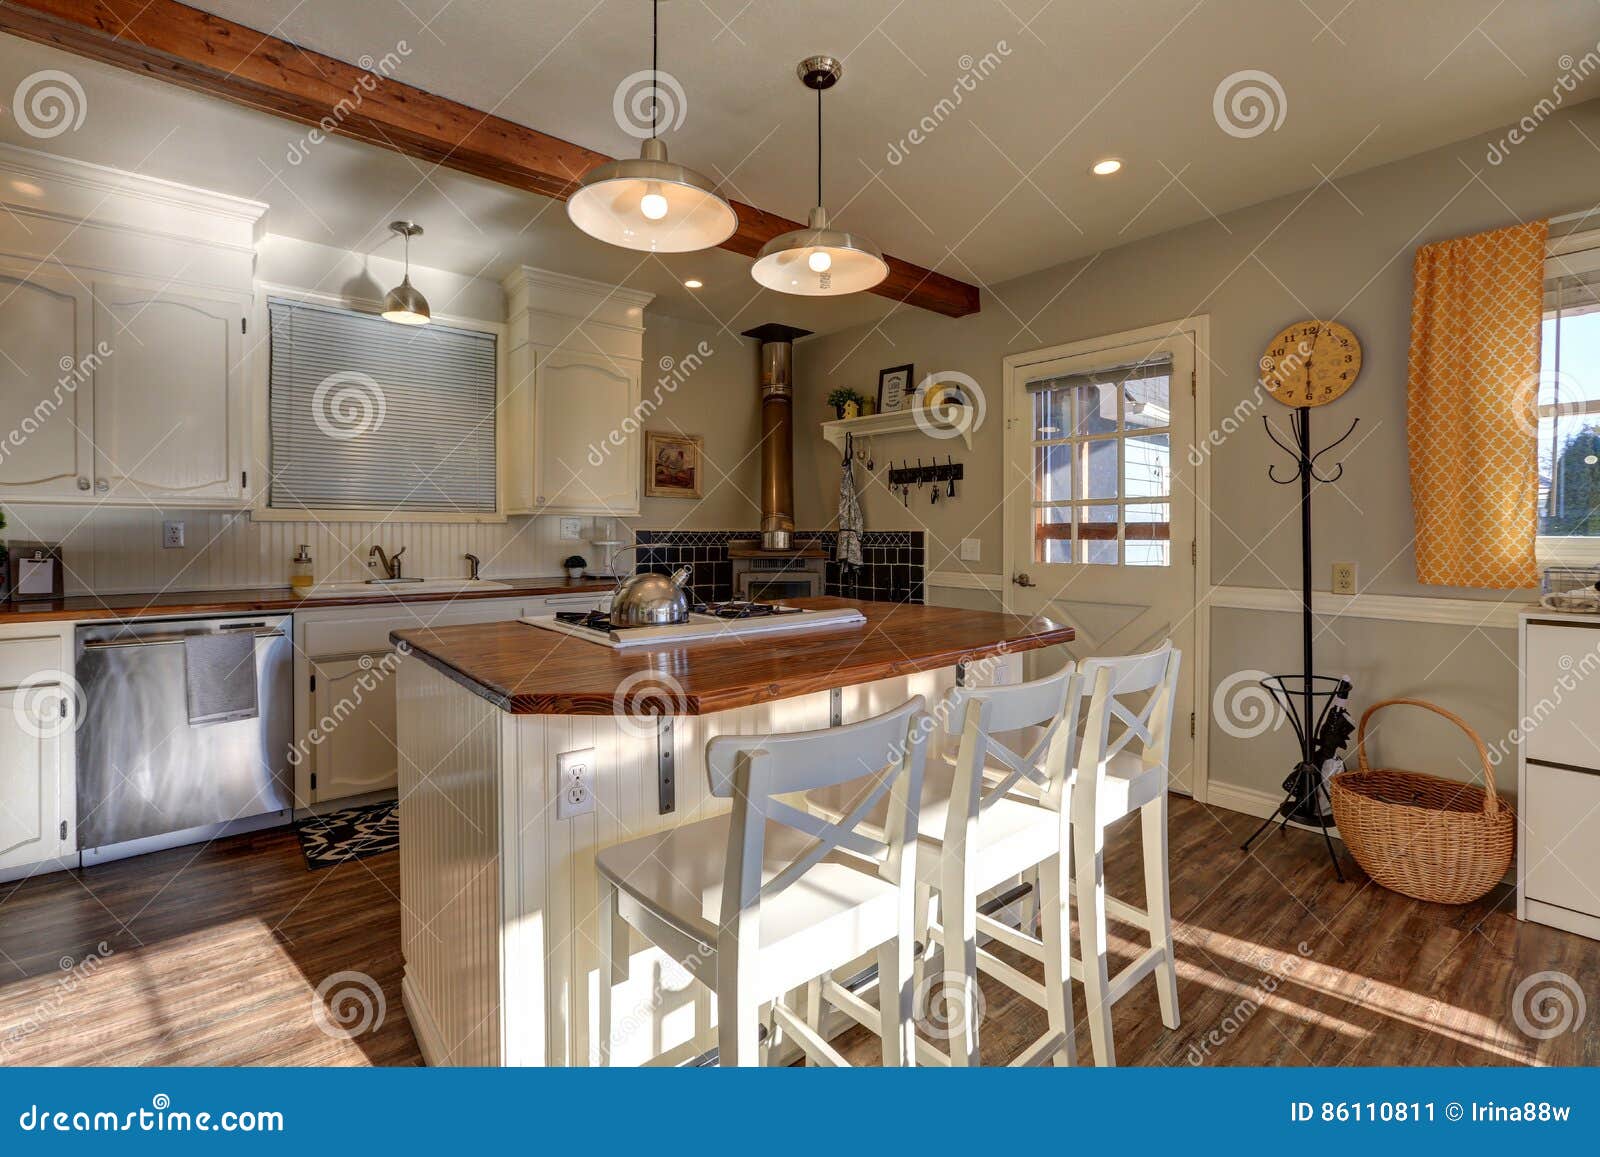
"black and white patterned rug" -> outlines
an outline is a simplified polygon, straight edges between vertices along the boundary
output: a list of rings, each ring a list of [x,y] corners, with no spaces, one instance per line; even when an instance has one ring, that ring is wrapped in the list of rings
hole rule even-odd
[[[313,870],[397,850],[399,840],[398,801],[344,809],[301,821],[296,827],[308,869]]]

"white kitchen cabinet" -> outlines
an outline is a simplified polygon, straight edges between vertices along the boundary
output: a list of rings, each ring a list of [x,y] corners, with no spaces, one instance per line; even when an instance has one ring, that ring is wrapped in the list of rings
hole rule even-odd
[[[91,497],[93,467],[92,430],[92,299],[86,287],[68,277],[37,270],[28,273],[0,274],[0,410],[0,501],[64,500]]]
[[[69,765],[63,760],[62,745],[71,742],[71,712],[76,708],[70,692],[62,686],[39,686],[0,691],[0,869],[16,868],[68,856],[73,851],[74,801]]]
[[[635,513],[639,510],[641,432],[635,415],[640,399],[640,378],[638,362],[557,351],[542,356],[536,371],[535,403],[537,448],[535,458],[535,507],[542,510],[610,515]]]
[[[398,783],[398,765],[394,739],[396,724],[396,696],[391,684],[390,653],[386,650],[345,658],[312,661],[311,666],[315,683],[312,699],[316,739],[311,745],[313,774],[312,802],[319,802],[396,788]]]
[[[96,284],[96,347],[108,351],[96,371],[93,388],[96,459],[95,494],[113,501],[175,503],[237,502],[244,496],[245,404],[241,363],[244,303],[233,297],[214,299]]]
[[[1589,616],[1529,612],[1521,620],[1520,740],[1518,777],[1519,833],[1517,873],[1518,916],[1600,939],[1600,618]]]

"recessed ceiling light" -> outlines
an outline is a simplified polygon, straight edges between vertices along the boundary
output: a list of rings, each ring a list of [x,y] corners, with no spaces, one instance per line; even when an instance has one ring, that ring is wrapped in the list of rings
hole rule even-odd
[[[703,286],[703,282],[695,278],[690,278],[683,282],[684,286],[691,289],[698,289]]]
[[[1094,163],[1091,168],[1093,174],[1099,176],[1107,176],[1117,173],[1123,167],[1123,162],[1116,158],[1105,158]]]

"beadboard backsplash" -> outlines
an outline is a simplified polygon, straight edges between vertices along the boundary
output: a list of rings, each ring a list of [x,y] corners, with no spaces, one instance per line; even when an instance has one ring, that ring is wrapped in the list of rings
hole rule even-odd
[[[61,542],[68,594],[224,589],[287,585],[291,558],[301,542],[309,545],[317,581],[354,581],[372,577],[365,558],[374,543],[391,552],[405,547],[404,574],[422,577],[466,577],[469,568],[463,556],[470,551],[482,560],[482,577],[531,577],[560,575],[560,562],[568,553],[595,555],[587,542],[558,540],[559,525],[556,517],[511,517],[504,525],[393,522],[253,522],[247,512],[184,509],[175,511],[20,504],[6,507],[8,525],[2,533],[8,541]],[[186,546],[167,550],[161,546],[163,520],[184,522]]]

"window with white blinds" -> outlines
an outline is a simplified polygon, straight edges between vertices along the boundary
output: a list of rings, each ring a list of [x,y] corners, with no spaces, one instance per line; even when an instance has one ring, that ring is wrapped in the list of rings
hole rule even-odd
[[[434,324],[407,328],[368,314],[282,299],[270,299],[270,507],[318,510],[393,510],[478,514],[496,511],[496,342],[495,335]]]

